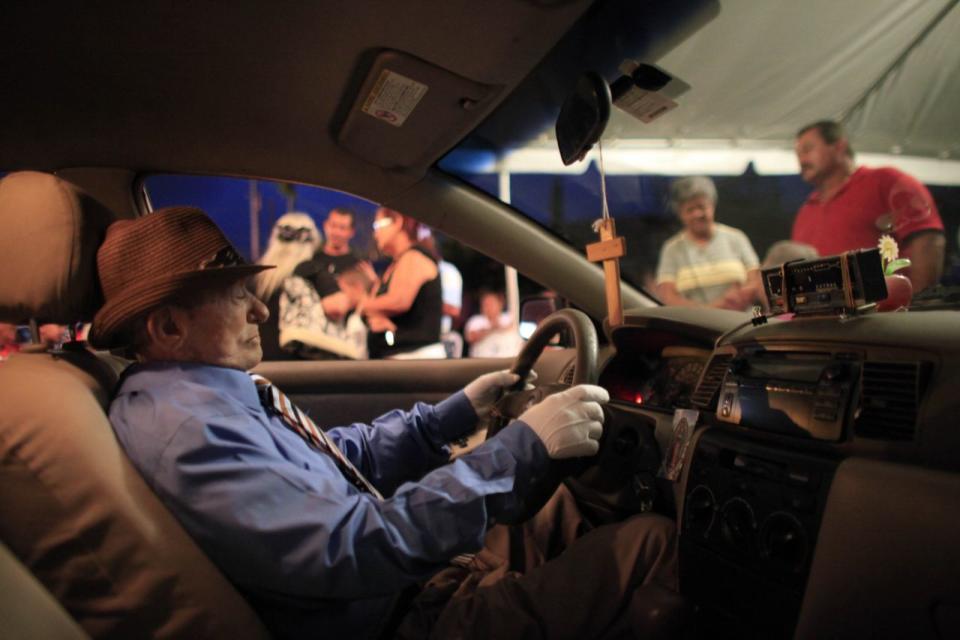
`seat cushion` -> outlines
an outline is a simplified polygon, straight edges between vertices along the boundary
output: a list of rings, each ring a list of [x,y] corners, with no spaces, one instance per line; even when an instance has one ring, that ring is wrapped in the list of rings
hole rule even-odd
[[[101,405],[107,397],[98,381],[73,363],[49,354],[18,354],[0,366],[3,411],[0,420],[0,538],[91,636],[101,638],[262,638],[269,637],[251,608],[188,537],[175,519],[160,504],[119,448]]]

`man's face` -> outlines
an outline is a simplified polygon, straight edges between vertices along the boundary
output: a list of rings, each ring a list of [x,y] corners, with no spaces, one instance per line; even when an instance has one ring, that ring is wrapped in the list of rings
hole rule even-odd
[[[503,311],[503,300],[498,294],[488,293],[483,296],[481,300],[481,311],[489,320],[494,321],[498,320]]]
[[[826,178],[834,173],[842,165],[845,154],[845,143],[841,140],[833,144],[826,143],[818,130],[814,128],[802,133],[796,140],[795,149],[800,167],[801,176],[804,181],[816,186],[821,184]]]
[[[697,195],[682,202],[678,210],[678,214],[686,230],[695,237],[709,239],[712,233],[714,218],[714,203],[710,198],[704,195]]]
[[[183,341],[181,345],[181,354],[183,360],[242,370],[251,369],[259,363],[263,356],[258,326],[270,316],[267,307],[247,289],[245,282],[241,280],[214,293],[209,300],[189,309],[175,310],[183,326]]]
[[[323,228],[326,239],[326,243],[325,247],[332,252],[345,252],[349,247],[349,243],[353,237],[355,232],[352,219],[350,215],[331,210],[323,224]]]

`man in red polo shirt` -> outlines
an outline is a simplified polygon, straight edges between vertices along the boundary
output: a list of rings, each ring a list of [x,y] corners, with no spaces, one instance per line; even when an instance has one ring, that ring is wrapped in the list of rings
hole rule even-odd
[[[881,234],[889,234],[895,238],[900,248],[900,256],[910,258],[913,266],[903,272],[913,281],[915,293],[938,282],[943,270],[945,243],[942,222],[930,192],[916,179],[896,169],[888,167],[877,168],[855,167],[852,149],[841,124],[831,121],[820,121],[802,128],[797,135],[795,147],[803,179],[814,186],[815,190],[800,209],[793,225],[792,240],[813,245],[821,255],[831,255],[855,249],[876,247]]]

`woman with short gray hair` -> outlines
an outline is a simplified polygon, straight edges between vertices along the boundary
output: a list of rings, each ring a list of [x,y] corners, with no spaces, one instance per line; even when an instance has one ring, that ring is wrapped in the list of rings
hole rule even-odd
[[[758,258],[747,236],[740,230],[715,222],[714,215],[717,199],[717,191],[714,182],[706,176],[691,176],[678,179],[671,183],[668,194],[669,205],[685,227],[665,243],[661,251],[657,272],[657,295],[667,305],[698,306],[743,310],[762,298]]]

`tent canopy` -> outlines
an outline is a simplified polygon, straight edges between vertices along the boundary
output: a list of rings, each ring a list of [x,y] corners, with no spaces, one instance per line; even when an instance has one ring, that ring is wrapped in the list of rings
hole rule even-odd
[[[860,163],[897,166],[932,184],[960,184],[960,45],[960,0],[721,0],[719,14],[655,63],[693,88],[678,97],[680,106],[648,125],[615,108],[604,139],[604,159],[608,173],[658,172],[728,174],[742,173],[750,162],[758,173],[789,174],[798,171],[792,148],[798,127],[825,118],[844,122]],[[487,170],[562,173],[551,131],[526,147],[499,158]],[[582,173],[587,162],[565,169]]]

